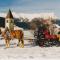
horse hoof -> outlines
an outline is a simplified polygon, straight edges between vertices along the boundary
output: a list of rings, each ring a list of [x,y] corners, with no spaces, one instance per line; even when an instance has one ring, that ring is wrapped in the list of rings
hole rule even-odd
[[[23,48],[25,47],[20,45],[20,46],[18,47]]]
[[[8,48],[10,47],[5,47]]]
[[[24,48],[24,46],[21,47]]]
[[[9,48],[11,46],[6,46],[6,48]]]
[[[19,46],[18,43],[17,46]]]

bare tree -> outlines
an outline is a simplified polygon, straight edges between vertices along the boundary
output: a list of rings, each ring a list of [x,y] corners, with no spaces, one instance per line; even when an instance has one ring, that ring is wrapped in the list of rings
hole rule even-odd
[[[43,19],[41,18],[36,18],[32,19],[32,21],[30,23],[30,25],[31,29],[35,29],[41,24]]]
[[[24,22],[28,22],[30,20],[28,18],[24,18]]]

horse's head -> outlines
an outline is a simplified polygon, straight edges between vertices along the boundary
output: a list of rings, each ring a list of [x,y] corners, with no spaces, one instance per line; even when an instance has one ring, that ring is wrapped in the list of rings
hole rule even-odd
[[[3,31],[1,34],[2,37],[6,40],[10,40],[10,36],[5,33],[7,32]]]
[[[2,37],[6,36],[5,35],[5,31],[2,31],[1,34]]]

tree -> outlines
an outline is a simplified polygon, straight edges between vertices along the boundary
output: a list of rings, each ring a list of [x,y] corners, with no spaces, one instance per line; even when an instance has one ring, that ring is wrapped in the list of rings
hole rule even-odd
[[[23,22],[25,20],[23,19],[25,18],[21,17],[19,18],[20,22]]]
[[[41,24],[43,19],[41,18],[36,18],[32,19],[32,21],[30,23],[30,25],[31,29],[35,29]]]
[[[24,18],[24,22],[28,22],[30,20],[28,18]]]

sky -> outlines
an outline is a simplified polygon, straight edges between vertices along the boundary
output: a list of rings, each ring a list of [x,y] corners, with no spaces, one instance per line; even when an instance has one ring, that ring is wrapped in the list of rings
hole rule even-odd
[[[60,16],[60,0],[0,0],[0,12],[7,12],[8,10],[9,9],[10,9],[15,12],[19,12],[28,13],[41,13],[44,12],[42,13],[51,12],[55,13],[59,18]]]

